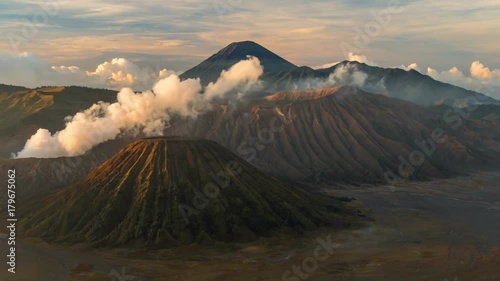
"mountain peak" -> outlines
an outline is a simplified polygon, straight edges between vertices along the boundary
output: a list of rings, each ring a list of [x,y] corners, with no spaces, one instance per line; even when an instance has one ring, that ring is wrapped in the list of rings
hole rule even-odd
[[[182,79],[195,78],[200,78],[203,84],[207,84],[211,82],[215,82],[223,70],[226,70],[236,63],[247,58],[247,56],[253,56],[258,58],[264,68],[264,73],[275,72],[281,72],[295,69],[298,67],[257,43],[252,41],[242,41],[240,42],[234,42],[228,45],[198,65],[185,72],[180,76]]]
[[[243,41],[233,42],[227,46],[227,47],[235,45],[238,46],[242,46],[259,47],[264,48],[264,47],[257,43],[253,41],[247,40],[245,41]]]
[[[351,212],[343,208],[343,202],[309,193],[299,188],[286,185],[273,178],[266,176],[259,170],[214,141],[192,138],[170,137],[158,137],[138,140],[130,144],[120,152],[94,170],[80,183],[48,198],[42,202],[43,206],[35,206],[33,214],[24,221],[28,235],[40,235],[48,240],[88,242],[97,245],[120,245],[142,241],[148,245],[171,246],[180,244],[203,243],[210,241],[247,241],[279,232],[283,229],[301,231],[322,226],[341,225],[351,219]]]
[[[221,49],[221,51],[228,49],[242,48],[253,49],[263,49],[267,50],[266,48],[259,44],[253,41],[241,41],[237,42],[233,42],[226,46],[225,48]]]

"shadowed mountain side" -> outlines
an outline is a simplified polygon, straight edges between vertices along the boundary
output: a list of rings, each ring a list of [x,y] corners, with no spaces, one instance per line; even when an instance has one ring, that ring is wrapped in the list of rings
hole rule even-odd
[[[283,91],[296,90],[322,87],[332,73],[339,71],[339,76],[347,77],[347,74],[362,73],[368,75],[362,85],[356,85],[365,91],[379,94],[383,94],[390,97],[397,98],[425,106],[429,106],[441,104],[445,104],[462,107],[472,103],[500,105],[500,101],[479,93],[435,80],[414,70],[407,71],[397,68],[385,68],[368,65],[354,61],[344,61],[336,65],[326,69],[321,69],[315,70],[308,67],[302,67],[277,73],[267,73],[261,78],[265,83],[267,91]],[[352,81],[346,82],[356,84]]]
[[[25,200],[34,196],[38,198],[41,195],[49,193],[54,190],[60,188],[76,183],[80,181],[99,165],[110,158],[123,147],[130,142],[130,139],[119,139],[99,145],[90,152],[84,155],[76,157],[65,157],[45,159],[41,158],[33,158],[11,159],[0,158],[0,168],[4,171],[11,169],[16,169],[16,196],[18,200]],[[7,182],[8,178],[7,172],[0,174],[0,181]],[[0,193],[6,193],[7,185],[0,185]],[[0,197],[0,205],[2,199],[6,199],[6,197]]]
[[[488,121],[468,119],[462,119],[458,113],[427,109],[405,101],[367,93],[348,87],[332,89],[329,95],[327,90],[318,90],[316,98],[310,91],[292,94],[278,94],[273,97],[293,97],[297,100],[301,93],[313,99],[291,102],[279,99],[254,101],[254,105],[222,106],[196,119],[179,120],[166,130],[168,135],[198,136],[214,140],[238,154],[251,163],[274,176],[287,180],[333,184],[341,182],[354,183],[385,183],[384,174],[388,169],[398,174],[398,168],[404,163],[401,174],[411,179],[424,179],[448,176],[471,170],[497,165],[500,154],[500,126]],[[414,172],[410,171],[409,157],[416,150],[419,154],[424,151],[425,160],[421,165],[417,165]],[[442,143],[431,142],[434,129],[442,129],[446,135],[439,139]]]
[[[497,122],[500,122],[500,106],[498,105],[482,105],[475,108],[471,108],[471,117],[477,119],[489,120]]]
[[[290,233],[303,231],[323,226],[343,227],[354,221],[358,213],[345,207],[345,202],[327,197],[311,194],[295,187],[285,185],[269,177],[213,141],[192,139],[168,138],[149,138],[134,142],[93,171],[80,183],[36,203],[26,213],[22,220],[24,229],[29,236],[39,236],[50,241],[73,242],[88,242],[98,246],[122,245],[135,242],[153,246],[174,246],[179,244],[206,243],[214,240],[223,241],[246,241],[280,232]]]
[[[428,75],[424,75],[415,70],[406,71],[398,68],[385,68],[370,66],[362,63],[354,62],[343,62],[339,65],[355,64],[358,71],[368,74],[368,78],[364,85],[369,86],[365,89],[374,93],[374,89],[369,85],[376,85],[381,82],[386,90],[380,94],[385,94],[391,97],[397,98],[412,102],[421,105],[427,106],[441,104],[441,103],[460,107],[468,105],[469,103],[490,104],[500,105],[500,101],[485,95],[446,83],[435,80]],[[335,66],[329,69],[331,71],[340,66]]]
[[[25,91],[29,89],[25,87],[12,85],[0,84],[0,93],[6,93],[20,91]]]

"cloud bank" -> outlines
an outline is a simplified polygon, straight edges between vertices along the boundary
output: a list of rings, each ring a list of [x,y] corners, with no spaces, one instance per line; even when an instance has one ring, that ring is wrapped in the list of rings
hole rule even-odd
[[[164,78],[175,72],[171,70],[161,69],[142,68],[130,60],[123,58],[116,58],[99,64],[94,70],[90,71],[83,70],[76,66],[52,66],[35,55],[27,53],[14,54],[0,53],[0,79],[0,83],[17,85],[32,88],[43,86],[70,86],[74,85],[101,88],[114,89],[118,90],[124,87],[129,87],[139,90],[143,90],[150,89],[159,79]]]
[[[469,70],[470,76],[466,74],[456,67],[453,67],[446,71],[439,71],[430,67],[427,70],[426,74],[434,79],[454,85],[470,90],[479,92],[490,96],[494,98],[500,99],[500,69],[495,69],[491,70],[479,61],[473,61]]]
[[[207,86],[204,92],[199,79],[189,79],[181,81],[177,74],[172,74],[156,83],[152,91],[145,91],[141,93],[136,93],[130,88],[123,88],[117,95],[117,103],[98,103],[68,119],[64,129],[53,134],[42,128],[27,141],[23,149],[12,157],[19,158],[35,157],[40,158],[50,158],[81,155],[95,146],[106,141],[114,139],[122,133],[130,133],[135,135],[142,133],[148,136],[155,136],[162,135],[165,127],[172,115],[189,116],[195,117],[215,99],[225,97],[233,91],[245,91],[258,83],[258,79],[263,73],[263,69],[258,58],[251,57],[235,64],[228,71],[223,71],[217,81]],[[103,66],[102,71],[112,68],[112,64]],[[117,79],[128,79],[127,75],[119,75]]]

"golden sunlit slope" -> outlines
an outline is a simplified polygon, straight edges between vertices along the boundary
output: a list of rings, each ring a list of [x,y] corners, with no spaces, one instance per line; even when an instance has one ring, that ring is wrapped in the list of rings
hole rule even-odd
[[[265,97],[265,100],[270,101],[280,101],[293,102],[297,101],[317,99],[336,93],[341,87],[333,87],[329,88],[315,90],[295,91],[291,91],[279,92],[275,94]]]
[[[65,117],[72,116],[78,112],[88,108],[95,103],[100,101],[111,102],[115,101],[117,92],[103,89],[95,89],[83,87],[46,87],[34,89],[25,89],[21,87],[10,87],[0,87],[0,141],[4,144],[0,150],[0,157],[9,157],[13,151],[19,151],[30,136],[35,133],[38,128],[45,128],[55,132],[64,128],[65,121]]]
[[[0,94],[0,129],[8,128],[18,124],[25,118],[40,111],[45,108],[52,106],[54,103],[53,95],[46,95],[34,90],[33,90],[10,93],[5,92]]]

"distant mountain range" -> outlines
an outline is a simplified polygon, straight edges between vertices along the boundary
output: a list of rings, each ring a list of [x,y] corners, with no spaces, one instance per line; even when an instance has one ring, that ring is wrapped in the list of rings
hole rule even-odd
[[[386,182],[384,175],[388,170],[397,173],[401,165],[405,166],[414,151],[422,152],[421,142],[427,142],[435,129],[441,129],[445,135],[443,143],[432,141],[434,148],[422,164],[416,166],[406,177],[410,179],[422,179],[447,176],[463,173],[469,170],[495,166],[500,159],[500,123],[494,121],[465,118],[445,105],[427,108],[408,102],[362,91],[354,87],[347,87],[302,91],[282,92],[244,104],[229,106],[224,105],[196,119],[185,119],[175,122],[166,130],[169,135],[195,136],[214,140],[235,152],[270,174],[285,180],[324,184],[347,183],[356,184],[366,182],[382,184]]]
[[[366,81],[361,85],[355,85],[363,90],[405,100],[421,105],[428,106],[442,104],[462,107],[472,104],[491,104],[500,105],[499,101],[485,95],[435,80],[414,70],[407,71],[402,69],[377,67],[353,61],[344,61],[329,68],[316,70],[306,66],[298,67],[257,43],[249,41],[232,43],[196,66],[188,70],[181,75],[181,79],[194,78],[200,78],[204,85],[216,81],[220,73],[239,61],[244,59],[248,56],[258,57],[264,67],[264,75],[262,79],[265,83],[264,92],[271,92],[291,90],[298,90],[315,88],[319,85],[325,87],[331,87],[339,84],[329,84],[327,80],[329,76],[341,69],[352,75],[355,72],[367,74]],[[347,82],[352,84],[352,80]]]
[[[110,90],[86,88],[87,87],[46,87],[34,89],[28,89],[21,87],[6,86],[0,84],[0,141],[4,145],[0,149],[0,157],[10,157],[10,153],[19,150],[24,145],[23,142],[36,132],[40,128],[45,128],[53,132],[55,132],[64,128],[65,122],[65,117],[72,116],[78,112],[88,108],[99,101],[110,102],[116,101],[117,92]]]
[[[400,164],[399,156],[408,157],[418,146],[414,141],[428,138],[436,127],[445,129],[448,136],[446,143],[438,145],[436,152],[426,158],[426,162],[409,175],[410,179],[442,177],[495,166],[498,162],[500,135],[500,102],[492,98],[435,80],[414,70],[390,69],[370,66],[359,62],[342,62],[330,68],[317,70],[307,67],[297,67],[259,45],[248,41],[231,44],[199,65],[183,74],[182,78],[199,77],[206,83],[213,81],[221,72],[248,55],[258,56],[266,70],[262,78],[264,88],[250,93],[237,104],[221,104],[197,119],[173,119],[165,133],[169,135],[195,136],[214,140],[245,158],[252,156],[250,162],[270,174],[285,180],[331,184],[336,182],[359,183],[384,183],[383,174],[387,171],[397,171]],[[116,91],[78,87],[49,87],[33,89],[4,85],[0,85],[0,156],[7,158],[22,148],[28,138],[39,128],[47,128],[52,132],[65,128],[65,118],[100,101],[111,102],[116,100]],[[2,166],[17,165],[25,171],[37,171],[37,178],[42,180],[47,173],[48,184],[42,186],[49,188],[58,181],[53,171],[45,167],[51,163],[66,161],[62,158],[42,161],[31,159],[0,161]],[[97,147],[82,159],[92,159],[97,166],[126,145],[122,138]],[[274,117],[288,122],[284,131],[272,135],[274,141],[263,146],[259,145],[259,132],[269,127]],[[462,124],[456,129],[451,128],[449,113],[459,111],[458,107],[467,107],[473,98],[483,104],[460,118]],[[326,83],[336,73],[363,73],[361,82],[347,79],[345,88]],[[85,164],[78,175],[63,182],[69,183],[83,178],[95,165]],[[324,89],[301,90],[320,85]]]

